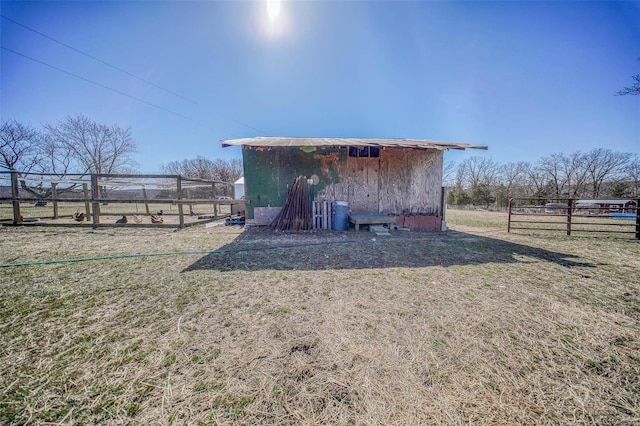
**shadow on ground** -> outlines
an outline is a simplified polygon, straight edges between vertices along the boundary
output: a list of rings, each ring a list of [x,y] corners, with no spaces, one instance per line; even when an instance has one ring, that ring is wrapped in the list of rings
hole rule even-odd
[[[416,267],[466,265],[490,263],[521,263],[547,261],[566,267],[594,267],[592,263],[585,263],[577,256],[491,238],[455,231],[440,233],[419,233],[397,232],[389,236],[373,236],[368,232],[356,233],[351,232],[341,233],[327,231],[310,234],[283,234],[264,229],[249,228],[232,242],[198,260],[183,271],[210,270],[224,271],[239,270],[307,270],[370,269],[394,267]]]

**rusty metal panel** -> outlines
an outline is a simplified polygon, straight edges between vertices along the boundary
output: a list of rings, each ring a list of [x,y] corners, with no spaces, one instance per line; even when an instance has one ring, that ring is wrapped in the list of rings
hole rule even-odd
[[[305,176],[309,178],[314,175],[318,177],[318,184],[313,186],[314,199],[318,199],[317,194],[321,193],[327,186],[337,183],[340,179],[338,172],[339,165],[344,163],[346,159],[346,151],[340,148],[318,149],[301,149],[301,147],[279,147],[275,148],[261,147],[243,147],[243,159],[245,183],[245,197],[251,201],[247,208],[247,219],[254,219],[254,207],[278,207],[283,205],[288,193],[289,188],[298,176]]]

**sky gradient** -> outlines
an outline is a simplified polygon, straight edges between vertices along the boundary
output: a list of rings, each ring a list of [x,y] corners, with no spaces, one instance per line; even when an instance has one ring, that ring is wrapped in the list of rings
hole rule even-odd
[[[499,162],[534,161],[552,153],[604,148],[640,154],[640,96],[613,96],[616,91],[631,84],[631,76],[640,72],[640,2],[377,2],[318,1],[282,2],[280,15],[271,22],[265,2],[126,2],[2,2],[0,25],[0,113],[2,120],[15,119],[36,127],[82,113],[96,122],[130,127],[140,150],[136,156],[141,172],[158,172],[162,163],[200,156],[212,158],[241,157],[239,147],[221,148],[220,139],[259,136],[389,137],[426,139],[488,145],[489,151],[448,152],[444,158],[457,162],[470,155],[488,156]],[[154,84],[147,83],[65,47],[11,21],[15,21]],[[19,53],[114,90],[109,90],[14,53]]]

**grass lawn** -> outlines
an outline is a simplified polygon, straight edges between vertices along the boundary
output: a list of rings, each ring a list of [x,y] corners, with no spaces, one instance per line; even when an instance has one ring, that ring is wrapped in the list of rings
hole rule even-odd
[[[449,210],[447,220],[451,230],[444,233],[395,232],[389,237],[350,232],[283,234],[260,229],[196,226],[180,231],[143,228],[110,229],[34,228],[0,227],[0,264],[107,257],[97,260],[0,268],[0,424],[102,424],[106,425],[139,424],[183,425],[270,424],[278,425],[567,424],[631,425],[640,423],[640,240],[589,234],[576,236],[528,231],[506,234],[506,214]],[[160,256],[118,257],[125,254],[174,253]]]

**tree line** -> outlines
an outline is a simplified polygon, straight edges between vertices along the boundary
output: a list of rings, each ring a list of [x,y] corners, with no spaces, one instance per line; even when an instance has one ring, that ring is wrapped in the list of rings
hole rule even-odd
[[[447,199],[447,204],[458,205],[476,205],[488,207],[492,205],[499,208],[506,207],[510,198],[524,197],[555,198],[636,198],[640,196],[640,157],[636,154],[615,151],[608,149],[597,148],[588,152],[558,153],[543,157],[534,162],[514,162],[501,164],[489,158],[476,156],[468,158],[457,165],[450,163],[445,166],[444,175],[445,184],[449,189]]]
[[[38,129],[14,120],[3,121],[0,127],[0,170],[16,172],[21,178],[30,174],[50,174],[52,179],[61,179],[68,174],[132,174],[138,172],[139,166],[134,157],[137,152],[137,145],[131,134],[131,129],[118,126],[98,123],[82,115],[67,117],[53,124],[47,123]],[[160,167],[163,173],[224,182],[233,182],[242,176],[242,161],[238,159],[225,160],[221,159],[211,160],[200,157],[171,162]],[[50,198],[52,188],[35,184],[27,179],[20,179],[21,189],[41,198]],[[58,192],[72,191],[76,189],[77,184],[59,185]],[[225,195],[232,192],[232,187],[223,184],[219,190]]]
[[[212,181],[216,181],[232,183],[239,179],[243,174],[243,164],[241,159],[217,159],[213,160],[202,157],[198,157],[195,159],[187,159],[179,161],[173,161],[165,165],[161,166],[162,173],[169,174],[175,174],[188,177]],[[217,185],[214,196],[222,195],[227,196],[233,196],[233,185]],[[204,197],[209,196],[209,192],[201,189],[193,193],[200,197]]]

